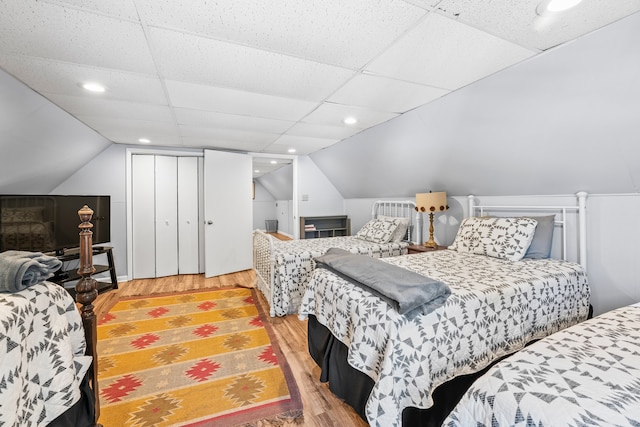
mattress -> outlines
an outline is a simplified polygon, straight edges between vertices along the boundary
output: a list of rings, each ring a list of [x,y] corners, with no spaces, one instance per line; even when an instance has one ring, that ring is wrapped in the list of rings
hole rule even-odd
[[[472,385],[445,422],[447,426],[563,426],[597,425],[618,426],[640,426],[640,303],[608,312],[550,336],[505,359],[493,367]]]
[[[448,283],[452,292],[445,305],[428,314],[418,316],[411,320],[397,312],[381,299],[324,269],[316,269],[307,287],[299,312],[302,319],[311,314],[348,348],[348,363],[374,380],[374,385],[366,406],[366,417],[371,426],[395,426],[400,424],[402,410],[407,407],[428,408],[433,405],[432,392],[438,385],[460,375],[477,372],[498,358],[523,348],[525,344],[584,320],[588,316],[590,292],[584,270],[578,263],[552,259],[511,261],[448,250],[388,258],[382,260]]]

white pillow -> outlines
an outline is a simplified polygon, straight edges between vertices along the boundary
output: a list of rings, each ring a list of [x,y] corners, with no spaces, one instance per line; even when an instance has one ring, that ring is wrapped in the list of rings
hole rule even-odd
[[[364,225],[357,233],[355,237],[363,240],[381,244],[389,242],[393,234],[398,227],[399,223],[398,219],[390,220],[373,219]]]
[[[409,224],[409,218],[403,217],[393,217],[382,215],[378,215],[377,219],[388,220],[398,220],[399,224],[392,236],[389,242],[399,242],[403,240],[407,240],[407,231]]]
[[[449,248],[457,251],[482,255],[514,261],[521,260],[529,247],[534,235],[537,223],[536,219],[528,218],[471,217],[463,220],[457,233],[455,240]]]

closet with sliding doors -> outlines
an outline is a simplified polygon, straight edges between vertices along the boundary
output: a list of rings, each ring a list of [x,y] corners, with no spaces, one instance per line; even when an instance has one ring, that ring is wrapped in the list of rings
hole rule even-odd
[[[197,274],[205,271],[202,256],[203,234],[202,203],[203,161],[202,157],[153,154],[134,154],[131,159],[131,200],[132,266],[131,271],[133,279],[161,277],[179,274]]]

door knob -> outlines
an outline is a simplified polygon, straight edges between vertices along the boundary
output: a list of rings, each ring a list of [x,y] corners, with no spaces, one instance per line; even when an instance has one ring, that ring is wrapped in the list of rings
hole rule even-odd
[[[212,220],[208,220],[207,223],[207,225],[212,225],[213,223],[213,221]]]

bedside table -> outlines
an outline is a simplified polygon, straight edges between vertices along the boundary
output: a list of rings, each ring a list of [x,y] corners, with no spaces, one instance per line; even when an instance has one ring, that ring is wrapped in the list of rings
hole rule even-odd
[[[426,247],[423,245],[409,245],[408,248],[408,254],[415,254],[425,252],[430,252],[434,251],[447,249],[447,246],[439,246],[436,248],[432,248]]]

